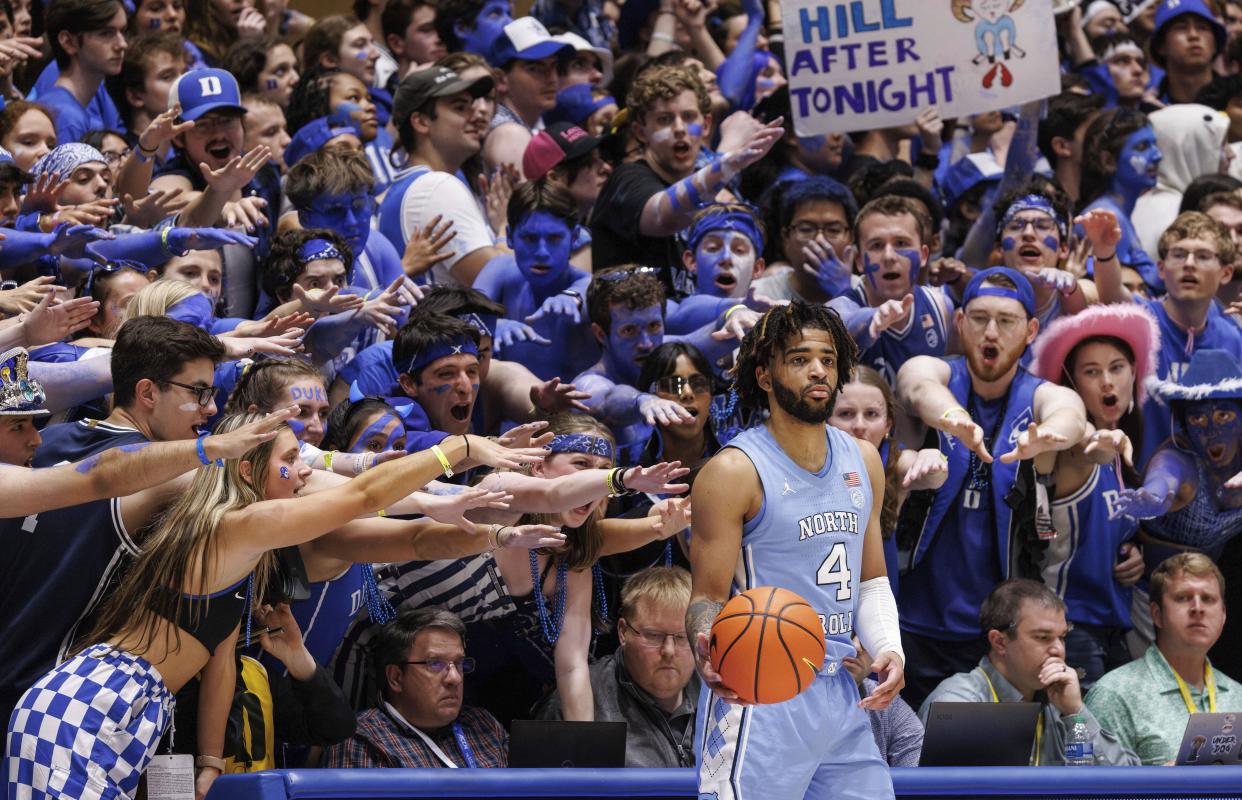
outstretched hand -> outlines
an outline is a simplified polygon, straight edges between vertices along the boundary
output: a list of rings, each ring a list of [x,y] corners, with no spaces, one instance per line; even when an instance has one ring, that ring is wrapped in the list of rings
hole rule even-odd
[[[869,333],[873,340],[886,330],[896,324],[908,315],[914,304],[914,294],[907,294],[900,300],[887,300],[876,307],[869,326]]]
[[[1037,423],[1032,422],[1027,429],[1020,434],[1016,446],[1009,452],[1000,456],[1001,463],[1009,464],[1022,460],[1027,460],[1040,454],[1058,449],[1058,445],[1064,444],[1068,441],[1067,437],[1047,429],[1041,429]]]
[[[983,429],[973,421],[966,410],[961,408],[954,408],[942,417],[935,426],[943,432],[961,441],[971,450],[975,452],[984,463],[992,463],[993,459],[992,455],[987,451]]]
[[[532,385],[529,394],[533,408],[551,414],[572,411],[589,413],[590,409],[583,401],[591,398],[591,393],[578,390],[574,383],[562,383],[560,378],[555,377],[546,381]]]
[[[205,163],[200,163],[199,167],[207,184],[215,191],[227,196],[245,187],[271,158],[272,153],[267,145],[258,145],[247,153],[236,156],[219,169],[213,170]]]
[[[451,494],[418,493],[418,507],[423,514],[443,524],[453,525],[473,534],[476,530],[475,524],[464,516],[467,511],[480,508],[507,510],[513,496],[503,491],[491,491],[477,487],[470,487]]]
[[[1085,238],[1089,241],[1094,254],[1098,258],[1105,255],[1113,254],[1122,236],[1121,228],[1116,216],[1112,211],[1097,208],[1089,211],[1077,217],[1073,222],[1082,228]]]
[[[857,249],[852,245],[847,245],[839,259],[832,245],[821,234],[803,245],[803,253],[806,257],[806,262],[803,266],[803,270],[814,279],[823,292],[833,298],[844,294],[851,289],[851,265],[856,257]]]
[[[623,476],[624,487],[633,491],[656,494],[682,494],[689,490],[688,484],[671,482],[688,474],[690,470],[682,466],[680,461],[673,462],[661,462],[648,467],[631,467]]]
[[[1172,505],[1173,497],[1173,492],[1160,494],[1144,486],[1136,489],[1123,489],[1119,492],[1109,516],[1110,521],[1124,516],[1133,519],[1149,519],[1161,516],[1167,513]]]

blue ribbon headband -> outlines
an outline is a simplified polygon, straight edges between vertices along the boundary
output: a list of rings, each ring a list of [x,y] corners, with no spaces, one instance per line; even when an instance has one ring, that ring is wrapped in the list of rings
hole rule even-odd
[[[757,255],[762,254],[764,247],[764,239],[754,219],[750,214],[738,211],[728,211],[703,215],[692,227],[688,236],[688,244],[691,251],[696,251],[701,240],[709,233],[724,230],[737,231],[747,236],[754,247]]]
[[[315,238],[305,242],[300,249],[298,259],[302,266],[318,260],[333,259],[344,260],[339,250],[330,242],[323,239]]]
[[[450,341],[438,342],[415,354],[405,372],[415,377],[426,367],[437,360],[449,356],[469,354],[478,357],[478,347],[471,339],[454,339]]]
[[[1056,223],[1063,242],[1067,235],[1067,222],[1057,211],[1050,200],[1046,196],[1035,194],[1029,194],[1018,198],[1008,208],[1005,214],[998,224],[998,237],[1017,214],[1024,211],[1038,211],[1046,214],[1052,218]]]
[[[549,446],[551,453],[580,453],[605,457],[615,462],[615,444],[604,437],[581,433],[573,433],[569,434],[556,434]]]
[[[491,315],[482,315],[473,312],[459,315],[458,319],[470,325],[480,332],[480,335],[494,338],[498,317]]]

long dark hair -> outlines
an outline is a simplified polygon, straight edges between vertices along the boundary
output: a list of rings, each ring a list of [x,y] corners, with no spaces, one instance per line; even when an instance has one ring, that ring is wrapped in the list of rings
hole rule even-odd
[[[678,358],[684,355],[689,359],[694,369],[709,380],[711,394],[716,395],[722,388],[715,379],[709,361],[694,345],[683,342],[665,342],[653,350],[644,361],[636,388],[646,393],[655,382],[676,372]],[[721,448],[710,418],[704,428],[705,452],[713,454]],[[644,450],[639,459],[639,463],[645,465],[654,463],[659,460],[656,450],[656,438],[653,434],[651,443]]]
[[[344,401],[333,408],[327,419],[327,429],[320,448],[324,450],[348,452],[350,444],[362,429],[365,422],[371,415],[377,412],[386,413],[396,417],[396,412],[389,403],[379,397],[365,397],[357,401]]]

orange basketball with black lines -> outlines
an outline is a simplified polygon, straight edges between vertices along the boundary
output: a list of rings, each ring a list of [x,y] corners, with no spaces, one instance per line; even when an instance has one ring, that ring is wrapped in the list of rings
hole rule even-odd
[[[735,596],[724,606],[712,626],[709,642],[709,657],[725,686],[747,702],[765,704],[782,702],[791,699],[809,687],[823,664],[825,656],[824,630],[820,617],[805,599],[793,592],[777,587],[758,587]]]

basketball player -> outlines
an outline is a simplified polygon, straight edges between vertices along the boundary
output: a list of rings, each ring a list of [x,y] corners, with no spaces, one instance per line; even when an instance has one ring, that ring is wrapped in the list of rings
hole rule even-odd
[[[880,457],[872,445],[826,425],[839,389],[849,382],[858,353],[835,311],[797,301],[769,311],[745,337],[738,356],[735,384],[742,405],[771,412],[765,425],[742,432],[704,467],[695,485],[691,557],[694,590],[687,614],[687,634],[696,644],[696,663],[705,685],[701,695],[696,734],[700,798],[892,798],[893,790],[887,766],[876,748],[865,709],[885,709],[905,682],[895,599],[887,582],[879,519],[884,480]],[[803,596],[825,622],[827,656],[808,690],[781,704],[744,706],[714,670],[707,655],[710,627],[731,593],[765,585],[780,586]],[[841,660],[856,653],[850,639],[855,630],[868,651],[876,655],[874,670],[882,679],[878,689],[862,701]],[[813,667],[797,664],[806,679],[812,679]]]

